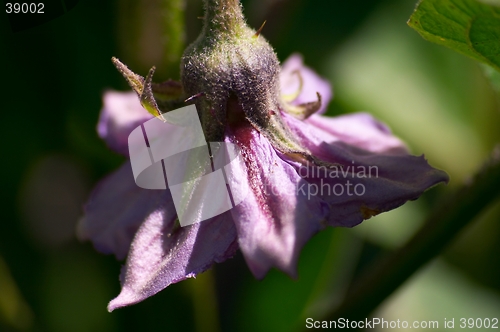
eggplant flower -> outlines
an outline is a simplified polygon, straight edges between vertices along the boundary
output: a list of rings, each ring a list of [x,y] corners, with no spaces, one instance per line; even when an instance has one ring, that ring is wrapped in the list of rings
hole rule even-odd
[[[245,24],[239,2],[234,0],[205,0],[205,26],[197,40],[185,50],[181,66],[181,82],[169,81],[157,84],[152,82],[153,68],[145,78],[134,73],[116,59],[112,60],[135,92],[106,92],[97,131],[111,149],[128,157],[127,139],[133,129],[157,115],[195,103],[207,142],[225,142],[235,144],[240,148],[245,167],[234,170],[237,175],[231,185],[234,196],[240,188],[250,188],[244,200],[231,210],[205,221],[180,228],[170,190],[148,190],[140,188],[135,184],[130,161],[101,181],[93,191],[84,209],[85,214],[78,226],[78,237],[92,241],[98,251],[115,254],[118,259],[127,258],[121,274],[122,292],[107,306],[109,310],[137,303],[170,285],[203,272],[215,263],[231,258],[239,248],[255,278],[262,278],[273,266],[295,277],[297,261],[302,247],[316,233],[327,226],[352,227],[377,214],[388,211],[417,198],[427,189],[439,183],[449,181],[445,172],[430,167],[423,156],[411,156],[404,143],[391,134],[387,126],[365,113],[350,114],[333,118],[321,115],[332,96],[330,84],[304,65],[299,55],[292,55],[281,67],[273,50],[264,38]]]

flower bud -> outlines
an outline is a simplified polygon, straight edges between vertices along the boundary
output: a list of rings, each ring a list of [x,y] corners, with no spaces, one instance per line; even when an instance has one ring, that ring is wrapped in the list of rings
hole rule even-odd
[[[309,155],[295,140],[279,113],[284,109],[281,104],[279,81],[280,65],[277,57],[269,43],[256,31],[247,26],[244,19],[241,6],[238,0],[205,0],[205,13],[203,30],[197,39],[185,50],[181,64],[181,78],[184,91],[189,96],[196,96],[195,101],[205,133],[207,141],[219,141],[223,140],[226,127],[250,124],[271,141],[274,147],[284,153],[294,153]]]

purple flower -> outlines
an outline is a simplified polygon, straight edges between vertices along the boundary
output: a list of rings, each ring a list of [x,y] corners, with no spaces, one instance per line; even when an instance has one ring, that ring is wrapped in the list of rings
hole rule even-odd
[[[303,65],[301,56],[293,55],[284,63],[281,70],[274,67],[274,53],[266,60],[259,51],[259,64],[236,64],[242,68],[242,76],[217,63],[205,80],[199,85],[189,66],[197,60],[191,56],[197,50],[195,45],[186,50],[182,85],[172,81],[151,86],[151,72],[146,79],[134,74],[116,60],[117,65],[141,99],[144,109],[134,93],[106,92],[97,131],[111,149],[128,157],[127,141],[129,133],[137,126],[153,117],[155,111],[175,108],[185,96],[197,94],[197,104],[208,141],[224,141],[239,145],[246,167],[234,170],[236,183],[231,185],[234,195],[238,188],[251,188],[245,200],[231,210],[211,219],[180,228],[170,190],[145,190],[136,186],[129,161],[98,184],[85,207],[85,215],[79,223],[78,232],[80,238],[91,240],[100,252],[115,254],[118,259],[128,258],[121,274],[122,291],[108,306],[109,311],[139,302],[173,284],[207,270],[215,262],[221,262],[233,256],[236,250],[240,249],[252,273],[261,279],[274,266],[295,277],[297,261],[302,247],[316,232],[328,226],[352,227],[375,215],[395,208],[410,200],[416,199],[427,189],[439,183],[449,181],[446,173],[429,166],[425,158],[409,155],[405,144],[392,135],[387,127],[365,112],[331,118],[312,113],[323,112],[331,97],[331,88],[328,82]],[[218,28],[224,24],[212,18],[220,14],[208,5],[207,16]],[[150,91],[162,94],[166,98],[147,98]],[[233,75],[227,83],[221,75],[225,70]],[[251,73],[265,66],[266,72],[260,76]],[[267,51],[267,44],[257,45],[258,39],[249,41]],[[247,79],[255,83],[250,88],[243,83]],[[234,20],[238,14],[236,10],[227,20]],[[277,95],[281,85],[283,97]],[[181,100],[173,97],[183,93]],[[251,55],[241,61],[251,61]]]
[[[128,257],[121,278],[123,287],[120,295],[110,303],[109,310],[139,302],[172,284],[205,271],[215,262],[220,262],[232,256],[239,246],[254,276],[261,279],[271,267],[276,267],[295,277],[299,251],[311,236],[326,226],[354,226],[376,214],[396,208],[407,201],[416,199],[428,188],[438,183],[447,181],[447,174],[429,166],[424,158],[409,155],[403,142],[392,135],[388,128],[366,113],[351,114],[333,118],[317,115],[302,121],[283,113],[284,119],[301,143],[320,159],[345,166],[343,170],[332,171],[312,166],[308,167],[275,149],[267,139],[249,124],[228,128],[226,141],[238,143],[243,152],[249,174],[241,174],[241,181],[247,182],[252,189],[249,197],[234,209],[210,220],[182,228],[176,225],[176,213],[169,190],[144,190],[135,185],[129,161],[98,184],[85,207],[85,216],[79,224],[79,238],[92,240],[97,249],[105,253],[114,253],[119,260]],[[124,93],[109,91],[104,94],[104,105],[98,126],[98,132],[111,148],[126,155],[128,134],[138,125],[153,117],[141,105],[133,92]],[[302,73],[304,89],[297,99],[307,101],[306,91],[331,91],[328,83],[303,65],[298,55],[294,55],[282,65],[285,69],[291,64]],[[296,75],[284,70],[280,79],[287,80]],[[345,176],[341,172],[351,172],[355,172]],[[330,101],[323,97],[324,105]]]

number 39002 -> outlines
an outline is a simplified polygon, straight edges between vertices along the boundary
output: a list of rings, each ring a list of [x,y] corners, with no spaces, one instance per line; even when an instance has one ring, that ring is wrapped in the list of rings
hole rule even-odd
[[[15,14],[22,13],[26,14],[27,13],[43,14],[44,12],[44,4],[42,3],[6,3],[6,13],[9,14],[13,13]]]

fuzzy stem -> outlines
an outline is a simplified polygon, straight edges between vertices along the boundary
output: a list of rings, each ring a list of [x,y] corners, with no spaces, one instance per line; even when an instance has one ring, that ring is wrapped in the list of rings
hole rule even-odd
[[[204,0],[205,8],[204,25],[205,33],[230,33],[244,25],[245,23],[241,5],[239,0]]]
[[[370,313],[412,275],[416,271],[438,255],[450,242],[488,206],[500,197],[500,148],[496,148],[492,157],[474,177],[460,188],[451,198],[432,212],[423,226],[407,244],[389,256],[374,264],[372,269],[357,281],[346,295],[345,300],[339,307],[330,312],[327,319],[334,320],[342,317],[352,319],[363,319],[369,317]]]

